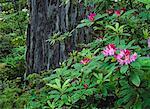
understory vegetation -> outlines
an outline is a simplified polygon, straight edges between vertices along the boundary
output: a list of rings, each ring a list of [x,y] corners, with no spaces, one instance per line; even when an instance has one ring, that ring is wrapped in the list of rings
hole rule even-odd
[[[74,1],[68,0],[63,1],[61,5],[65,5],[70,2],[75,4],[86,10],[85,19],[82,19],[76,27],[70,33],[69,31],[64,35],[57,35],[57,38],[53,36],[50,40],[51,46],[59,41],[65,40],[70,37],[74,30],[87,29],[91,29],[92,40],[88,43],[82,43],[77,46],[81,50],[75,50],[69,53],[69,58],[60,63],[60,67],[37,73],[28,74],[26,71],[25,57],[26,47],[26,36],[27,26],[29,22],[29,12],[28,12],[26,0],[20,0],[16,4],[16,6],[11,2],[3,0],[0,3],[0,7],[2,7],[2,13],[0,10],[0,109],[149,109],[150,107],[150,33],[150,0],[76,0]]]

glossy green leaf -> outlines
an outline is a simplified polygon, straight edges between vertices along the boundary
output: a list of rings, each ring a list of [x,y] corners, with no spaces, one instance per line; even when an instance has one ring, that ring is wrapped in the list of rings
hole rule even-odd
[[[134,73],[131,73],[131,80],[134,85],[138,87],[140,85],[141,81],[139,76],[136,71],[136,73],[132,72]]]
[[[123,65],[125,66],[122,66],[120,70],[121,74],[125,74],[127,71],[129,67],[128,65]]]

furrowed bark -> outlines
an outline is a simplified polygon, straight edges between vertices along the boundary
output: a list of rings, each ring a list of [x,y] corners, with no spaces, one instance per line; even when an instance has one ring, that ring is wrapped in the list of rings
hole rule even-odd
[[[74,4],[70,2],[66,5],[60,5],[62,1],[58,0],[29,0],[30,10],[30,23],[28,27],[27,36],[27,48],[26,57],[27,69],[27,73],[30,73],[39,72],[43,70],[49,70],[50,68],[57,67],[59,66],[59,62],[61,62],[66,59],[67,59],[68,55],[68,52],[72,51],[72,50],[77,48],[77,44],[79,43],[88,42],[90,41],[90,38],[89,31],[82,29],[84,30],[75,30],[70,38],[66,39],[65,40],[61,42],[57,42],[56,44],[52,45],[48,42],[47,41],[49,37],[50,36],[54,33],[60,32],[63,33],[70,31],[76,27],[79,22],[79,21],[84,18],[80,16],[85,13],[85,10],[83,9],[78,5],[74,5]]]

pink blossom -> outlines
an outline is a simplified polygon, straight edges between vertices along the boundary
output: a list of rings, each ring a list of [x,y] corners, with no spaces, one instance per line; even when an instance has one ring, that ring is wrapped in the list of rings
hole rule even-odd
[[[88,87],[88,85],[86,84],[84,84],[84,88],[87,89]]]
[[[94,21],[94,17],[97,15],[94,13],[90,13],[90,16],[89,14],[88,18],[92,23]]]
[[[137,55],[135,52],[132,56],[131,54],[130,56],[131,52],[130,50],[121,50],[119,55],[118,53],[115,57],[119,63],[119,64],[124,65],[125,63],[125,65],[129,64],[137,59]]]
[[[121,8],[121,9],[124,13],[126,10],[126,8]]]
[[[134,62],[137,58],[137,53],[133,53],[135,54],[131,55],[130,60],[132,62]]]
[[[121,15],[121,11],[120,10],[116,10],[115,13],[118,17],[119,16]]]
[[[115,54],[116,50],[116,48],[114,44],[109,44],[109,46],[108,44],[102,52],[104,55],[105,56],[113,56]]]
[[[108,9],[107,8],[106,13],[110,14],[114,13],[114,10],[112,9]]]
[[[85,65],[90,62],[90,59],[88,58],[84,58],[84,59],[80,61],[80,63]]]

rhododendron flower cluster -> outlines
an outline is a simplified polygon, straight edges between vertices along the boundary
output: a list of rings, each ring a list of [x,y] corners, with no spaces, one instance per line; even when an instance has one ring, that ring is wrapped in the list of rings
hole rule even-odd
[[[114,13],[114,9],[108,9],[107,8],[106,13],[110,14]]]
[[[109,46],[108,44],[102,52],[104,56],[114,56],[114,59],[115,57],[117,61],[120,65],[124,65],[125,63],[125,65],[130,64],[130,63],[135,61],[137,58],[137,53],[135,53],[131,55],[131,51],[129,50],[124,49],[126,50],[120,50],[120,53],[118,54],[116,53],[117,49],[114,44],[109,44]]]
[[[121,15],[121,11],[120,10],[116,10],[115,13],[118,17],[119,16]]]
[[[115,53],[117,49],[116,48],[114,44],[109,44],[109,46],[108,44],[102,52],[105,56],[113,56]]]
[[[92,23],[94,21],[94,17],[97,15],[94,13],[90,13],[90,16],[89,14],[88,18]]]
[[[121,12],[125,12],[126,10],[127,9],[123,7],[123,8],[116,10],[112,9],[108,9],[107,8],[106,13],[110,14],[114,14],[113,13],[117,15],[118,16],[122,15],[121,14]]]
[[[84,58],[84,59],[80,61],[80,63],[85,65],[85,64],[89,63],[91,59],[87,58]]]
[[[126,8],[121,8],[120,10],[116,10],[114,13],[118,16],[122,15],[121,14],[121,12],[125,12],[126,10]]]
[[[129,64],[137,59],[137,55],[135,52],[132,56],[131,53],[129,50],[121,50],[119,55],[118,53],[115,57],[119,63],[119,64],[124,65],[125,63],[125,65]]]

